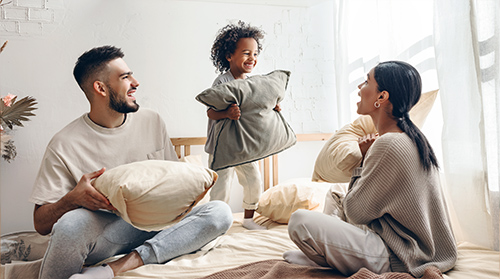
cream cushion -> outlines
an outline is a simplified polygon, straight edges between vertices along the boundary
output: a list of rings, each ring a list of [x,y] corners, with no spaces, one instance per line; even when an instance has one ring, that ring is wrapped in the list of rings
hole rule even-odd
[[[94,181],[94,187],[110,200],[112,205],[117,209],[116,213],[133,226],[142,230],[151,231],[161,230],[170,226],[179,221],[202,199],[217,179],[217,174],[210,169],[190,163],[159,160],[146,160],[123,165],[106,171]]]
[[[416,105],[409,111],[410,118],[415,125],[421,129],[422,128],[427,117],[436,99],[439,90],[434,90],[422,94],[420,99]]]
[[[304,209],[322,212],[323,210],[326,194],[330,188],[338,189],[339,192],[345,192],[347,184],[335,183],[313,182],[309,178],[305,179],[298,179],[286,181],[268,189],[262,194],[259,200],[259,205],[256,211],[261,215],[265,216],[274,221],[280,223],[287,224],[292,213],[299,209]]]
[[[362,156],[357,140],[365,135],[377,132],[370,116],[366,116],[362,115],[353,122],[344,126],[339,130],[325,143],[316,160],[313,175],[313,181],[324,181],[334,183],[342,183],[349,182],[351,175],[353,169],[361,164]],[[410,111],[410,119],[421,129],[430,111],[437,96],[438,90],[423,93],[418,103]]]
[[[1,265],[18,261],[34,261],[43,258],[49,242],[50,236],[48,235],[43,236],[34,231],[23,231],[19,232],[15,232],[6,234],[1,236]]]

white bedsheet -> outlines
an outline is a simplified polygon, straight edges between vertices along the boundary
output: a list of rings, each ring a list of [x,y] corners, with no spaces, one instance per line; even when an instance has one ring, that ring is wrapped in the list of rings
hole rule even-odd
[[[234,224],[226,234],[209,243],[198,252],[182,256],[163,264],[145,266],[120,274],[114,278],[121,279],[144,278],[199,278],[226,269],[237,267],[241,265],[253,262],[271,259],[282,259],[282,252],[297,248],[288,237],[287,226],[274,222],[263,216],[256,217],[257,223],[266,225],[269,229],[265,231],[248,231],[241,226],[242,218],[242,213],[235,213],[234,218]],[[470,243],[458,243],[458,257],[457,267],[443,275],[447,279],[470,279],[474,278],[489,279],[499,279],[499,252],[480,247]],[[0,278],[11,279],[36,279],[36,275],[40,265],[40,260],[28,262],[18,262],[1,266]]]
[[[118,279],[145,278],[197,278],[208,275],[218,271],[239,266],[244,264],[261,260],[274,259],[282,259],[282,252],[293,249],[298,249],[291,241],[288,236],[286,225],[282,225],[271,221],[264,217],[256,217],[257,222],[268,226],[268,231],[251,231],[247,230],[242,227],[242,214],[238,213],[234,215],[234,224],[226,234],[209,243],[199,251],[193,254],[188,254],[172,260],[163,265],[147,265],[114,277]]]

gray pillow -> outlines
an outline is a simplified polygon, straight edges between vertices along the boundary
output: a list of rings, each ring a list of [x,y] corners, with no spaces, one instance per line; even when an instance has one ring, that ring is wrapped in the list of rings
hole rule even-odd
[[[224,83],[205,90],[196,96],[196,100],[217,111],[224,110],[232,104],[236,104],[240,107],[241,115],[239,120],[224,119],[217,122],[214,127],[216,138],[215,150],[213,156],[213,161],[210,167],[214,170],[218,170],[256,161],[280,152],[296,144],[296,138],[295,134],[280,112],[275,111],[274,107],[283,100],[290,75],[290,71],[276,70],[268,74],[252,76],[246,79],[239,79]]]

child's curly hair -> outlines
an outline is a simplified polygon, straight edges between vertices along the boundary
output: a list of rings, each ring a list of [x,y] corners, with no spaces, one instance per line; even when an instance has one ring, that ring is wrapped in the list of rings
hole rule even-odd
[[[211,59],[214,65],[219,72],[222,73],[230,69],[230,65],[227,59],[228,56],[234,53],[238,40],[242,38],[252,38],[256,40],[259,52],[263,49],[260,41],[264,36],[264,31],[256,27],[253,27],[239,20],[237,24],[229,24],[221,29],[220,29],[211,49]]]

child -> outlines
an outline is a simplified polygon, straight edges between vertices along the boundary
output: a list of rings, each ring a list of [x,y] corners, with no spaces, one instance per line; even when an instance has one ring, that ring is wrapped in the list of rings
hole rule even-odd
[[[230,24],[222,28],[219,32],[212,47],[211,54],[211,58],[215,67],[221,74],[215,80],[212,86],[238,79],[245,79],[247,74],[251,73],[257,62],[258,55],[262,49],[260,41],[263,37],[264,31],[240,21],[236,24]],[[219,177],[216,183],[212,188],[210,196],[211,200],[221,200],[227,202],[229,201],[231,184],[235,171],[238,176],[238,180],[244,189],[243,198],[243,206],[245,210],[244,216],[243,227],[250,230],[264,230],[267,228],[254,223],[253,216],[258,205],[258,201],[262,192],[261,179],[258,162],[253,162],[224,169],[217,172]],[[207,112],[208,119],[207,142],[205,146],[205,150],[209,155],[209,163],[213,160],[213,156],[215,145],[214,124],[218,121],[227,118],[236,121],[240,118],[241,114],[240,108],[235,104],[222,111],[216,111],[209,108]],[[280,110],[279,105],[276,105],[275,110]]]

